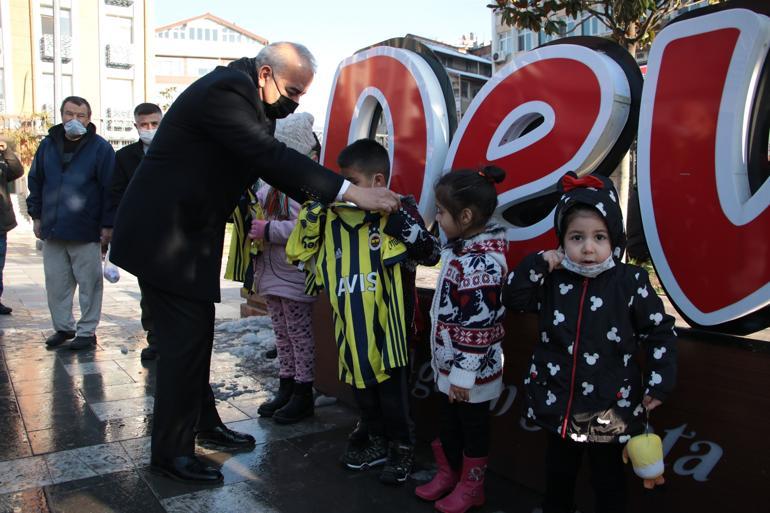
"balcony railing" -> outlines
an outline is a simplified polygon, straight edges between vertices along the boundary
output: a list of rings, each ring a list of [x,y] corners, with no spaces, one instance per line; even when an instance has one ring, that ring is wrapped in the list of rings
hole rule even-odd
[[[133,67],[133,59],[132,46],[128,45],[107,44],[106,47],[106,66],[114,68],[118,68],[127,69]]]
[[[122,7],[131,7],[135,1],[131,0],[104,0],[104,3],[107,5]]]
[[[108,108],[106,109],[105,124],[106,130],[110,132],[126,133],[131,132],[134,128],[133,123],[134,121],[132,111]]]
[[[48,62],[53,62],[54,58],[54,39],[52,34],[44,34],[40,40],[40,46],[41,60]],[[61,36],[61,61],[66,63],[71,61],[71,36]]]

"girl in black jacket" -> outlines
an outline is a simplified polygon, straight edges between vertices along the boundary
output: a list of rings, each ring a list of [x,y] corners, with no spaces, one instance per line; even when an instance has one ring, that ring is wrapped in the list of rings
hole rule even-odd
[[[572,511],[575,483],[583,452],[589,456],[597,513],[624,511],[626,500],[622,452],[623,445],[630,437],[643,432],[647,413],[663,402],[674,386],[676,370],[676,336],[673,317],[667,315],[643,268],[620,262],[625,244],[622,215],[612,183],[604,177],[590,176],[578,179],[574,173],[569,173],[559,182],[563,193],[555,212],[555,227],[560,245],[558,249],[528,255],[508,277],[503,290],[503,304],[510,310],[538,313],[540,334],[526,379],[527,416],[549,433],[546,461],[546,490],[543,513]],[[642,344],[646,350],[646,371],[642,373],[638,359]]]

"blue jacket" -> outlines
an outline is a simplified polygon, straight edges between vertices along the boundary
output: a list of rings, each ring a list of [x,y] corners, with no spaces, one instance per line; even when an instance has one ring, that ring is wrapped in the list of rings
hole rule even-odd
[[[28,175],[29,193],[27,200],[28,212],[32,218],[41,220],[41,234],[43,239],[89,242],[99,242],[101,227],[112,227],[115,209],[110,208],[108,198],[116,153],[107,141],[95,133],[95,126],[89,123],[84,138],[77,147],[69,164],[63,163],[64,130],[61,124],[52,127],[41,143],[36,153]]]

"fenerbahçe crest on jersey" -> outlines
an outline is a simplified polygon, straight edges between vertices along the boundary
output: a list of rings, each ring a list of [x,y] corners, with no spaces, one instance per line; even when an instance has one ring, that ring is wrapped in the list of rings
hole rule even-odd
[[[388,379],[387,370],[408,365],[407,332],[401,263],[407,258],[406,245],[383,232],[388,216],[375,212],[364,211],[345,203],[336,203],[326,209],[318,203],[306,203],[301,209],[298,222],[287,243],[286,252],[289,261],[298,264],[308,272],[310,289],[314,286],[326,288],[332,306],[339,361],[339,376],[341,380],[358,388],[364,388]]]

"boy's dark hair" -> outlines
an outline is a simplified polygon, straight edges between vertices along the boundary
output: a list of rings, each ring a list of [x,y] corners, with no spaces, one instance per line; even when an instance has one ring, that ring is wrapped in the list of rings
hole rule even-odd
[[[145,115],[156,114],[162,114],[161,108],[157,105],[153,103],[141,103],[136,106],[133,113],[135,118],[139,116]]]
[[[88,101],[82,97],[76,96],[67,96],[62,102],[60,108],[60,112],[63,116],[63,111],[65,103],[72,103],[78,106],[82,106],[85,105],[87,109],[88,115],[90,117],[92,113],[91,107]]]
[[[359,139],[349,145],[341,151],[337,159],[337,163],[340,168],[347,168],[354,167],[359,171],[370,177],[378,173],[383,174],[386,180],[389,180],[390,172],[390,162],[388,151],[380,144],[374,140],[370,139]]]
[[[463,209],[468,208],[472,211],[476,220],[471,228],[476,228],[486,225],[497,207],[497,193],[494,184],[502,182],[505,177],[505,171],[495,166],[487,166],[482,169],[464,169],[450,172],[441,177],[437,182],[434,188],[437,201],[445,208],[455,221],[459,221],[459,216]]]

